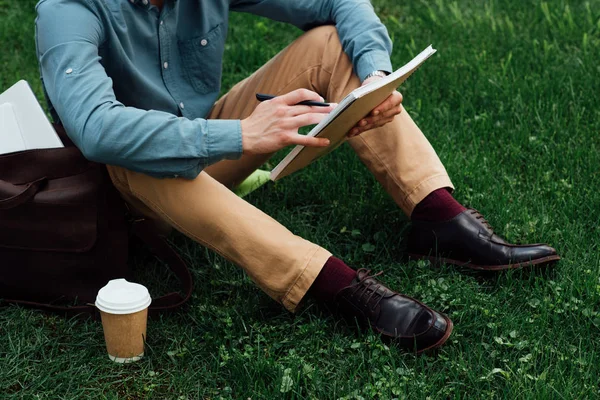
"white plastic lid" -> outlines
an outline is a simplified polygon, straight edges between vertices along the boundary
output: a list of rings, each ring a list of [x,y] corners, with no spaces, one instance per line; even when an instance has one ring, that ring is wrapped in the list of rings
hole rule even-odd
[[[100,289],[97,295],[95,305],[101,311],[112,314],[129,314],[141,311],[148,307],[152,300],[146,287],[140,284],[128,282],[126,279],[115,279],[110,281],[107,285]]]

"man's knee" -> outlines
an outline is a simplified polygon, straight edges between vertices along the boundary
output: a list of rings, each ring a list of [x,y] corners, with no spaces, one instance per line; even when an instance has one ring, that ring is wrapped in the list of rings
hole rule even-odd
[[[312,42],[315,47],[323,46],[330,47],[332,46],[337,47],[341,52],[342,48],[339,36],[336,27],[332,25],[324,25],[311,29],[304,34],[304,38]]]
[[[337,36],[338,35],[336,27],[333,25],[323,25],[311,29],[306,33],[313,34],[324,35],[328,36],[332,35],[332,34]]]

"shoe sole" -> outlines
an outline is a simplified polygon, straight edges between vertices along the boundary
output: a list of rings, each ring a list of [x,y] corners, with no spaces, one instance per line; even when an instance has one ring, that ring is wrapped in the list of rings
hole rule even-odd
[[[452,333],[453,329],[453,322],[444,314],[439,313],[443,316],[447,324],[447,329],[444,335],[439,341],[432,345],[426,348],[420,350],[416,352],[417,355],[421,355],[424,353],[428,353],[442,346],[448,339]]]
[[[409,258],[417,260],[428,260],[434,264],[449,264],[467,268],[479,271],[498,271],[514,269],[536,266],[541,266],[554,263],[560,260],[560,256],[556,255],[549,256],[521,263],[501,265],[480,265],[448,258],[428,256],[410,253],[408,253]]]

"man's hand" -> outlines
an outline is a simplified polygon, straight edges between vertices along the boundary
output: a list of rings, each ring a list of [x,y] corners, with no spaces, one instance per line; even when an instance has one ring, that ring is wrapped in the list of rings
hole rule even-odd
[[[304,126],[317,124],[327,116],[337,105],[332,103],[329,107],[317,107],[294,105],[302,101],[309,100],[321,102],[325,100],[315,92],[305,89],[298,89],[286,94],[260,103],[249,117],[241,121],[243,154],[263,154],[272,153],[288,145],[301,145],[311,147],[325,147],[330,144],[328,139],[311,137],[299,134],[298,129]]]
[[[401,105],[403,98],[402,94],[395,90],[391,95],[372,111],[369,115],[358,122],[355,127],[352,128],[348,134],[348,137],[353,137],[371,129],[380,127],[392,121],[396,115],[400,114],[402,110],[402,106]],[[362,86],[382,78],[378,76],[373,76],[363,82]]]

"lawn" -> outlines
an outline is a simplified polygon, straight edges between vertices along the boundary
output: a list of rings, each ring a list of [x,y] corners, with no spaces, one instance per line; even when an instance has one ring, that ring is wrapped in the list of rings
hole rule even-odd
[[[395,42],[393,64],[398,68],[431,43],[439,51],[402,88],[405,106],[433,144],[454,180],[458,200],[483,212],[499,233],[514,242],[547,242],[557,248],[564,260],[548,270],[523,270],[483,276],[448,267],[436,268],[424,262],[412,262],[403,257],[408,221],[347,146],[290,178],[263,186],[246,199],[301,235],[326,247],[353,266],[385,271],[384,282],[448,314],[456,324],[453,336],[436,356],[416,357],[336,319],[310,302],[294,317],[259,291],[239,268],[177,234],[172,239],[192,268],[196,287],[188,308],[149,323],[147,357],[135,365],[115,365],[106,358],[101,325],[95,321],[63,318],[13,306],[0,308],[0,398],[16,398],[297,399],[428,399],[467,398],[586,399],[600,397],[600,65],[600,1],[458,0],[453,2],[378,0],[372,1]],[[246,77],[301,33],[296,28],[246,15],[232,15],[224,69],[224,88]],[[28,80],[43,101],[34,48],[34,0],[0,1],[0,92],[20,79]],[[156,294],[177,283],[151,258],[140,252],[133,259],[139,279]]]

